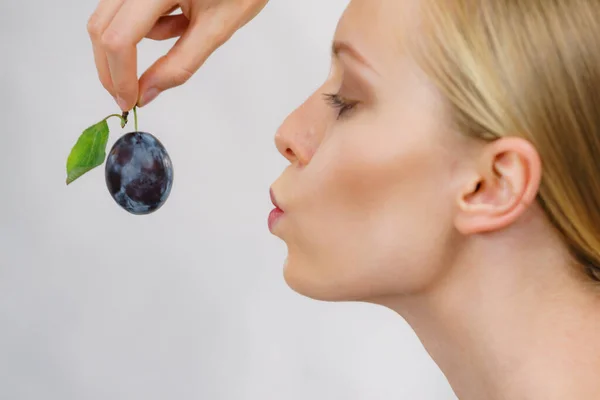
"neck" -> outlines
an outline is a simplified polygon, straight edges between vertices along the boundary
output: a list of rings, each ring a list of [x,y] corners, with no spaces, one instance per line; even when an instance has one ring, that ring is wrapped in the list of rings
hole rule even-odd
[[[461,400],[530,399],[600,398],[600,382],[597,374],[600,369],[600,345],[597,336],[600,331],[600,305],[597,294],[576,277],[574,269],[566,266],[565,257],[553,251],[528,257],[524,254],[499,254],[493,263],[494,255],[487,249],[479,255],[461,260],[460,267],[453,268],[443,280],[426,292],[380,303],[386,305],[402,315],[415,331],[426,349],[445,375],[456,394]]]

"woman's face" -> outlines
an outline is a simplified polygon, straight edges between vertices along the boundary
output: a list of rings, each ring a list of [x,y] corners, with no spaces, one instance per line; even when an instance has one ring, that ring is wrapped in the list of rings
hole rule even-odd
[[[423,288],[439,275],[452,255],[454,193],[451,178],[461,151],[457,136],[450,131],[440,97],[412,61],[404,47],[403,39],[418,34],[418,1],[370,0],[352,0],[340,21],[334,40],[335,53],[330,75],[320,88],[286,119],[276,134],[277,149],[290,161],[290,165],[274,183],[272,189],[277,202],[285,214],[272,227],[272,233],[285,241],[289,251],[284,271],[285,280],[291,288],[308,297],[325,300],[365,300],[397,294],[407,294]]]

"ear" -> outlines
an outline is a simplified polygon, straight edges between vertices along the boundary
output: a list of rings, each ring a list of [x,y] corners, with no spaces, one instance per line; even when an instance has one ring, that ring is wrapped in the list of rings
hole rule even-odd
[[[455,224],[458,230],[465,235],[495,231],[506,227],[517,220],[536,198],[541,178],[541,163],[538,153],[531,143],[523,139],[514,137],[499,138],[485,145],[478,161],[471,172],[469,178],[458,196],[459,211],[456,217]]]

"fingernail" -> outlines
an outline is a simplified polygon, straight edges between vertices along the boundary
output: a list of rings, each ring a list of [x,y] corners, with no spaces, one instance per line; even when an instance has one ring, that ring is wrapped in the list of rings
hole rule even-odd
[[[155,88],[150,88],[145,91],[145,92],[141,97],[140,102],[140,106],[145,106],[157,97],[159,93],[159,90]]]
[[[116,98],[117,103],[122,110],[124,111],[128,111],[128,105],[127,103],[122,97],[118,96]]]

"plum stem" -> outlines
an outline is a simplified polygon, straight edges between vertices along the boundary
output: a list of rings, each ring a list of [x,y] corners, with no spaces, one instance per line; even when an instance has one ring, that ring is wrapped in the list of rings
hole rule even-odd
[[[128,118],[129,112],[125,111],[121,114],[123,115],[116,114],[112,114],[106,117],[104,120],[105,121],[112,117],[116,117],[120,119],[121,121],[121,128],[124,128],[128,122]],[[133,111],[134,115],[134,119],[135,131],[138,131],[137,107],[134,106]]]
[[[116,117],[120,119],[121,121],[121,127],[123,128],[127,123],[127,114],[125,113],[123,113],[123,115],[116,114],[112,114],[106,117],[104,120],[105,121],[112,117]]]

